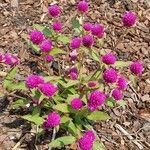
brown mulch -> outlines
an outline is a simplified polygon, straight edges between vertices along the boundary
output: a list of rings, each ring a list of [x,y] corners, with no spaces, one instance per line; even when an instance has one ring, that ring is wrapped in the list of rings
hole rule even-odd
[[[144,65],[144,71],[142,77],[138,79],[138,86],[134,87],[130,86],[125,94],[125,99],[129,104],[126,106],[109,109],[110,115],[113,118],[107,122],[95,123],[94,126],[101,140],[108,150],[110,149],[117,150],[115,149],[124,150],[136,150],[141,149],[146,150],[150,149],[150,76],[150,0],[89,0],[90,4],[90,11],[85,18],[85,21],[96,22],[101,22],[106,26],[107,40],[104,49],[107,51],[112,50],[113,45],[123,32],[120,23],[120,16],[124,11],[133,10],[138,14],[138,22],[135,28],[134,28],[127,34],[125,38],[113,51],[118,54],[118,58],[125,61],[138,59],[142,61]],[[25,76],[32,72],[29,66],[25,65],[25,61],[30,62],[32,66],[37,64],[34,64],[34,56],[29,51],[23,42],[22,38],[29,32],[34,23],[38,23],[47,25],[52,21],[47,15],[47,7],[51,2],[51,0],[19,0],[19,4],[17,4],[17,0],[0,0],[0,51],[17,53],[22,61],[22,71]],[[31,125],[18,117],[24,110],[18,111],[20,110],[9,112],[9,104],[12,100],[12,98],[0,99],[0,150],[11,150],[19,140],[23,137],[23,140],[18,149],[27,149],[32,150],[37,149],[42,150],[47,149],[47,145],[45,145],[50,139],[52,135],[46,135],[41,138],[36,148],[34,145],[35,137],[33,133],[31,133]],[[67,20],[74,15],[75,7],[75,0],[59,0],[59,5],[63,7],[63,13],[61,17],[62,22],[68,27],[64,32],[69,33],[70,24]],[[137,142],[140,144],[135,144]]]

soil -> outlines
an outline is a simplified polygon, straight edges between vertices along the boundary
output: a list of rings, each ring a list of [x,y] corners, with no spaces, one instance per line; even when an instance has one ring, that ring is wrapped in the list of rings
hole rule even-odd
[[[101,22],[106,26],[107,40],[103,50],[107,51],[112,50],[118,55],[118,59],[126,61],[140,59],[144,65],[144,71],[141,77],[137,79],[137,87],[129,86],[125,94],[125,99],[128,103],[126,106],[109,109],[110,115],[112,119],[106,122],[96,123],[93,125],[98,134],[101,141],[103,142],[107,149],[116,150],[116,149],[123,150],[136,150],[140,149],[145,150],[150,150],[150,0],[89,0],[90,6],[90,11],[85,17],[85,21],[94,22]],[[24,42],[23,37],[32,29],[32,25],[36,23],[47,25],[51,22],[51,18],[48,17],[47,12],[47,7],[53,1],[49,0],[0,0],[0,51],[18,54],[21,60],[20,71],[21,78],[31,73],[36,72],[36,56],[32,54]],[[37,140],[37,144],[35,144],[36,137],[32,130],[31,124],[20,118],[23,115],[30,111],[30,108],[26,109],[17,109],[15,110],[11,109],[11,103],[14,99],[11,97],[2,97],[0,100],[0,150],[10,150],[20,142],[16,150],[44,150],[48,149],[48,144],[51,138],[51,132],[47,132]],[[138,16],[138,21],[136,26],[130,30],[124,38],[123,42],[120,42],[113,50],[112,48],[117,39],[124,33],[120,23],[121,14],[130,10],[136,12]],[[75,0],[59,0],[59,5],[64,8],[60,18],[62,22],[66,27],[64,30],[65,33],[70,33],[70,24],[68,20],[75,15]],[[72,148],[64,148],[68,150]],[[94,68],[94,65],[90,66]]]

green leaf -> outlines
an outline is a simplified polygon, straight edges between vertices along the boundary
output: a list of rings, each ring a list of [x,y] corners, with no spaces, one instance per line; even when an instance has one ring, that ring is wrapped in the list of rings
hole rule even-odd
[[[106,120],[110,119],[109,115],[107,113],[100,111],[95,111],[93,112],[89,115],[86,117],[90,120],[97,121]]]
[[[62,147],[66,145],[68,145],[74,143],[75,143],[76,140],[75,137],[71,136],[65,136],[58,138],[50,143],[49,146],[54,148],[58,147]]]
[[[23,107],[24,107],[30,102],[26,99],[19,99],[13,102],[12,103],[12,107],[14,108]]]
[[[64,87],[67,88],[78,84],[80,82],[77,80],[69,80],[68,78],[67,83],[65,83],[65,81],[61,80],[57,81]]]
[[[114,65],[111,66],[118,68],[124,67],[128,67],[130,65],[131,61],[126,61],[128,62],[122,61],[116,61]]]
[[[122,100],[118,100],[120,101],[117,101],[117,103],[119,106],[123,106],[127,105],[127,101]]]
[[[115,105],[116,101],[111,97],[106,99],[106,103],[109,107],[113,107]]]
[[[53,56],[59,54],[63,54],[67,53],[63,50],[59,48],[53,48],[50,52],[49,54]]]
[[[93,150],[106,150],[106,149],[102,142],[96,141],[95,141],[93,145]]]
[[[58,36],[57,40],[60,41],[64,44],[66,44],[70,43],[70,39],[66,36],[65,35],[62,35]]]
[[[12,90],[21,90],[26,91],[27,90],[26,86],[24,82],[20,82],[15,84],[13,83],[12,82],[12,87],[9,88]]]
[[[43,32],[43,34],[47,37],[51,37],[52,35],[52,33],[47,27],[39,25],[40,24],[34,24],[33,27],[34,28],[38,30],[39,31]]]
[[[60,111],[64,113],[68,113],[72,111],[71,107],[69,105],[65,103],[60,103],[62,104],[58,104],[52,107],[54,108],[52,109]]]
[[[66,116],[62,116],[64,117],[61,117],[61,123],[65,123],[71,120],[72,119]]]
[[[80,25],[79,20],[76,19],[76,17],[73,17],[71,20],[71,21],[73,28],[80,28]]]
[[[18,68],[16,67],[14,68],[12,68],[8,73],[4,81],[3,80],[3,84],[4,88],[10,89],[11,88],[13,84],[12,85],[13,79],[14,79],[16,74],[17,74]]]

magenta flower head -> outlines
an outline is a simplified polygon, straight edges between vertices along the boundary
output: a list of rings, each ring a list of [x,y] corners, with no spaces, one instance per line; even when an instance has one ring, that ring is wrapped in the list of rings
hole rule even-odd
[[[106,69],[103,74],[103,78],[105,82],[110,83],[115,83],[117,80],[118,75],[116,70],[112,68],[108,68],[110,69]]]
[[[70,44],[71,49],[78,49],[80,47],[81,43],[81,39],[79,38],[76,38],[72,39],[72,40]]]
[[[39,90],[46,96],[51,97],[55,94],[58,89],[58,87],[49,82],[45,83],[39,85]]]
[[[101,24],[95,24],[92,28],[92,34],[99,37],[100,38],[102,38],[104,34],[104,26]]]
[[[94,141],[96,138],[94,132],[91,130],[87,130],[89,131],[86,131],[84,136],[88,138],[90,141]]]
[[[47,55],[46,58],[45,58],[47,62],[50,62],[54,60],[54,57],[50,55]]]
[[[130,68],[131,72],[135,74],[136,75],[141,75],[142,74],[143,66],[140,62],[136,61],[137,62],[133,62],[130,66]]]
[[[92,150],[93,144],[95,139],[95,135],[94,135],[93,131],[89,130],[90,131],[85,131],[87,132],[83,135],[84,136],[80,138],[79,141],[79,146],[81,150]]]
[[[47,53],[51,51],[52,47],[52,42],[49,40],[45,40],[41,43],[40,48],[41,52],[46,52]]]
[[[69,54],[71,61],[75,61],[77,58],[77,52],[78,51],[74,50]]]
[[[91,31],[93,26],[91,23],[85,23],[83,26],[84,30],[89,31]]]
[[[73,80],[77,80],[78,76],[78,71],[76,67],[72,67],[69,72],[71,80],[72,79]]]
[[[83,0],[79,2],[77,8],[78,8],[78,12],[79,10],[82,14],[83,13],[87,12],[89,8],[88,3],[84,0]]]
[[[128,12],[124,13],[124,14],[122,18],[122,21],[124,26],[129,27],[133,26],[136,22],[136,20],[137,18],[135,13],[131,12]]]
[[[55,4],[50,6],[49,5],[48,10],[49,14],[53,17],[59,16],[61,12],[61,10],[59,6]]]
[[[15,55],[13,55],[8,53],[4,55],[2,59],[3,59],[5,64],[12,66],[11,67],[15,66],[19,64],[19,60],[17,56]]]
[[[122,91],[118,89],[114,89],[112,92],[112,97],[116,100],[121,100],[123,97],[123,92]]]
[[[59,114],[55,112],[51,112],[53,113],[48,114],[47,120],[44,122],[43,127],[46,129],[52,128],[58,126],[60,124],[61,118]]]
[[[109,65],[110,64],[114,64],[116,61],[116,56],[111,52],[107,54],[102,57],[102,62]]]
[[[62,29],[62,24],[59,22],[54,22],[52,26],[53,28],[53,30],[60,32]]]
[[[78,110],[82,108],[83,104],[82,100],[78,98],[74,98],[71,102],[70,104],[72,108]]]
[[[117,83],[119,91],[120,90],[125,90],[126,89],[128,84],[127,79],[123,77],[119,77]]]
[[[94,111],[105,102],[106,96],[103,92],[97,90],[95,91],[94,91],[90,94],[88,102],[88,107],[90,111]]]
[[[38,84],[43,84],[44,83],[44,79],[40,76],[36,75],[29,75],[26,79],[26,81],[25,82],[27,87],[31,89],[36,88],[40,85]]]
[[[91,87],[89,88],[94,87],[98,85],[98,82],[96,81],[89,81],[88,83],[88,87]]]
[[[42,44],[42,42],[44,39],[45,38],[42,32],[35,30],[34,30],[30,32],[29,37],[30,35],[30,40],[35,44],[39,45],[41,42]]]
[[[82,41],[83,45],[86,47],[90,47],[94,44],[94,40],[93,36],[89,34],[90,35],[87,35],[83,36]]]

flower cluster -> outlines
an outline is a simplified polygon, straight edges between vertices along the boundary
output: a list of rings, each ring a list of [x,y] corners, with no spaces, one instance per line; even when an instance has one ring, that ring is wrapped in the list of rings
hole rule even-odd
[[[57,86],[56,86],[49,82],[45,82],[43,78],[43,77],[36,75],[31,75],[27,77],[26,80],[26,86],[30,89],[32,89],[36,88],[40,90],[45,96],[50,97],[54,95],[58,89]]]
[[[86,131],[84,135],[82,135],[84,136],[79,139],[79,146],[81,150],[92,150],[93,144],[95,140],[95,136],[93,132],[94,131],[89,130],[87,131]]]
[[[5,53],[7,54],[0,54],[0,63],[6,63],[4,64],[8,65],[12,67],[15,66],[19,64],[19,60],[17,56],[18,55],[13,55],[9,53]]]

